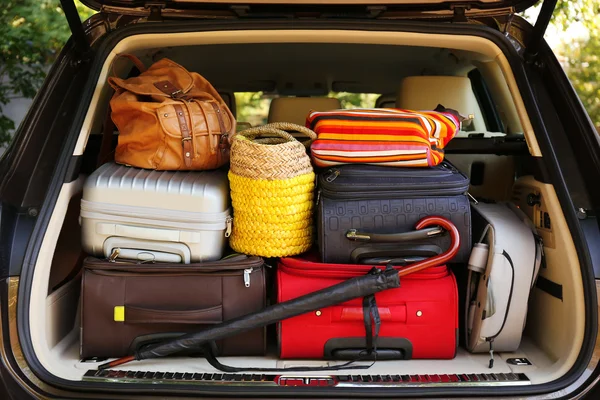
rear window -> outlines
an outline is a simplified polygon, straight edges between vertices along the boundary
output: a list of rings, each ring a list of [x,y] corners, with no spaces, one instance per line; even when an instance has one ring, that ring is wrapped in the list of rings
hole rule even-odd
[[[502,112],[494,102],[488,86],[480,71],[475,68],[468,74],[474,94],[480,109],[485,123],[486,130],[490,132],[499,132],[506,133],[505,123],[502,119]],[[465,129],[465,131],[469,131],[469,129]]]
[[[236,108],[236,118],[238,122],[248,123],[253,126],[263,125],[267,123],[270,104],[272,99],[278,97],[278,95],[260,92],[235,92]],[[332,92],[327,96],[339,99],[343,109],[362,108],[370,108],[375,107],[375,103],[380,94],[366,93]]]

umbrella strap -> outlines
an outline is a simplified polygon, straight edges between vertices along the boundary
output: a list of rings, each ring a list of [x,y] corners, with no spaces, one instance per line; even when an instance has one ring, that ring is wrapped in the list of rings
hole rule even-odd
[[[221,371],[230,373],[241,372],[292,372],[315,371],[331,371],[357,369],[367,369],[374,365],[377,360],[377,338],[379,334],[381,322],[380,317],[374,295],[370,295],[363,298],[363,310],[366,338],[366,354],[355,359],[339,365],[319,367],[303,366],[283,368],[252,368],[236,367],[223,364],[219,362],[215,355],[217,346],[215,342],[211,342],[204,347],[204,355],[208,363],[213,367]],[[373,362],[368,365],[352,365],[369,357],[373,354]]]
[[[367,354],[369,355],[373,353],[377,354],[377,337],[378,339],[381,323],[380,317],[374,294],[363,298],[363,312],[365,331],[366,344]],[[373,324],[375,326],[373,332]]]
[[[367,357],[360,357],[342,364],[333,366],[318,367],[310,366],[303,366],[283,368],[256,368],[238,367],[226,365],[218,361],[214,354],[213,346],[206,346],[204,354],[207,361],[211,366],[221,371],[230,373],[243,372],[292,372],[315,371],[327,371],[367,369],[374,365],[376,361],[375,359],[370,365],[351,365],[362,360]]]

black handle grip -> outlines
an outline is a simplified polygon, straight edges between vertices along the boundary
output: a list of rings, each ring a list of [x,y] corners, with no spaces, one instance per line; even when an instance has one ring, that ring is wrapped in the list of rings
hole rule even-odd
[[[332,358],[338,360],[352,360],[356,359],[367,360],[404,360],[406,359],[404,351],[400,349],[385,349],[377,348],[376,357],[374,353],[368,354],[365,349],[340,349],[334,350],[332,354]]]
[[[389,264],[402,266],[414,262],[442,254],[442,249],[436,245],[410,245],[406,244],[402,245],[378,244],[380,245],[367,244],[356,248],[350,254],[351,262],[357,264],[364,264],[373,265],[380,264],[387,265]]]
[[[379,233],[359,231],[355,229],[351,229],[346,232],[346,238],[350,240],[357,241],[384,243],[399,243],[416,240],[421,240],[440,235],[444,233],[443,227],[435,226],[418,230],[399,233]]]
[[[347,360],[355,360],[359,358],[366,360],[375,358],[367,354],[365,337],[350,337],[346,338],[332,338],[327,341],[324,346],[324,359]],[[413,347],[411,341],[405,338],[379,337],[377,340],[377,360],[408,360],[412,358]]]

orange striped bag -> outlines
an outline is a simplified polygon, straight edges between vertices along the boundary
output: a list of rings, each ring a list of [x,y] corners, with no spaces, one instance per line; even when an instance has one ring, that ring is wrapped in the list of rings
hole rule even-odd
[[[439,164],[444,158],[444,148],[460,128],[461,117],[456,111],[442,108],[445,112],[431,111],[415,111],[399,109],[358,109],[336,110],[324,112],[313,111],[307,116],[306,126],[315,131],[319,137],[311,144],[311,153],[314,164],[319,167],[325,167],[342,164],[358,163],[400,167],[431,167]]]

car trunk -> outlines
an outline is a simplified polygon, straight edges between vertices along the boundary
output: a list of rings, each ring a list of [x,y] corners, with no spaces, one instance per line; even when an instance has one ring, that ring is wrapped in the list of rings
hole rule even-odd
[[[409,385],[458,387],[463,386],[518,386],[548,383],[563,377],[573,366],[582,346],[585,323],[583,285],[578,257],[553,185],[541,181],[532,167],[534,158],[541,155],[522,97],[506,57],[492,41],[472,35],[330,29],[269,30],[265,28],[242,31],[215,31],[133,35],[120,40],[109,53],[103,65],[73,153],[81,162],[78,178],[63,185],[42,242],[35,267],[28,312],[31,340],[35,355],[44,369],[53,376],[68,381],[150,383],[159,390],[163,383],[234,386],[263,387],[288,384],[351,387],[378,386],[391,389]],[[479,125],[476,132],[461,132],[447,152],[447,158],[472,178],[471,194],[477,197],[514,202],[534,221],[544,240],[545,259],[538,283],[532,290],[523,340],[516,352],[494,354],[495,362],[491,368],[489,353],[470,354],[463,346],[463,318],[461,310],[461,341],[454,360],[432,360],[378,361],[368,369],[320,372],[278,372],[276,376],[304,378],[300,381],[286,381],[271,375],[230,374],[225,377],[201,358],[179,357],[134,362],[117,369],[130,372],[95,372],[102,359],[81,360],[79,356],[80,319],[79,297],[81,282],[76,270],[83,257],[79,237],[79,202],[84,179],[94,168],[100,145],[101,131],[111,93],[106,81],[112,72],[125,77],[132,66],[123,61],[115,62],[116,53],[137,53],[147,64],[164,56],[202,74],[224,93],[268,90],[284,95],[327,95],[328,90],[373,93],[395,93],[402,78],[421,75],[466,76],[476,68],[481,73],[502,116],[504,132],[489,132],[484,124]],[[298,366],[323,366],[332,363],[318,360],[278,360],[274,332],[269,327],[269,353],[264,357],[226,357],[222,362],[240,367],[284,368]],[[459,294],[464,288],[466,264],[451,265],[459,283]],[[540,201],[531,203],[531,195],[539,196]],[[435,103],[439,102],[436,93],[429,93]],[[320,376],[329,377],[322,381],[308,379]],[[483,134],[484,138],[469,136],[470,133]],[[506,131],[516,135],[505,139]],[[546,215],[553,223],[545,224]]]

